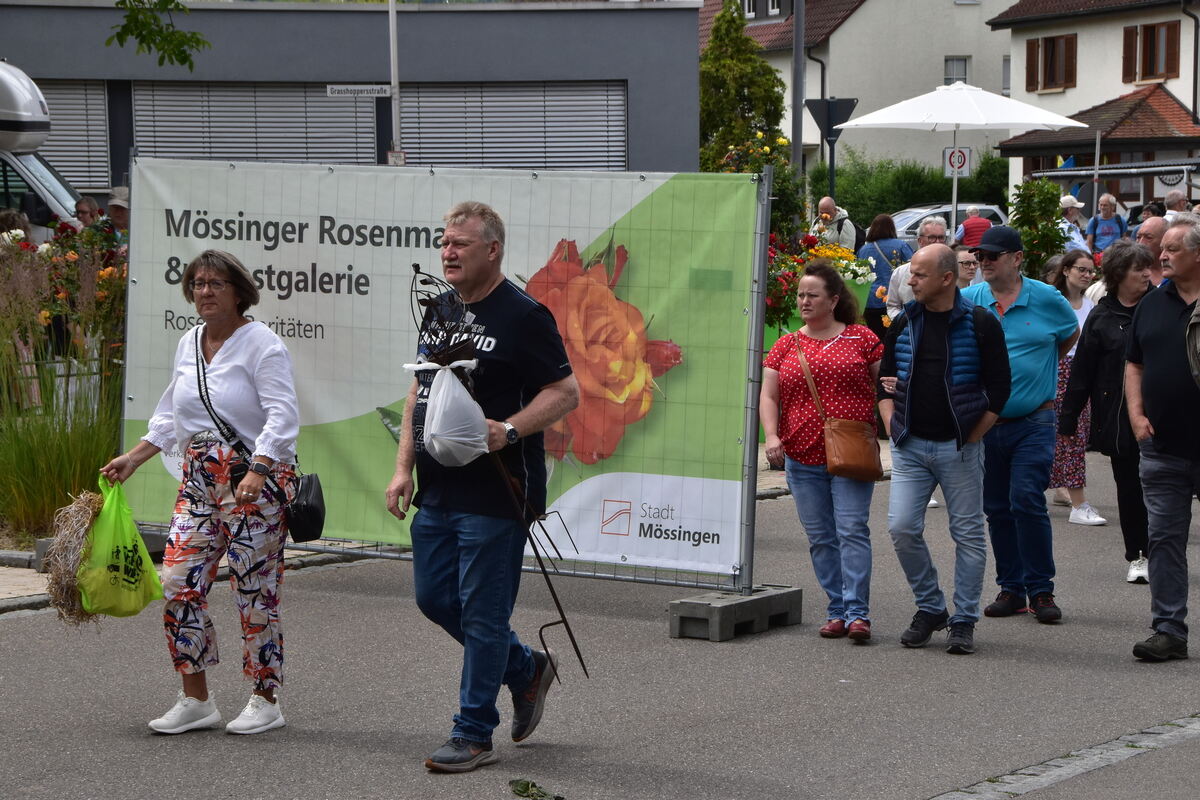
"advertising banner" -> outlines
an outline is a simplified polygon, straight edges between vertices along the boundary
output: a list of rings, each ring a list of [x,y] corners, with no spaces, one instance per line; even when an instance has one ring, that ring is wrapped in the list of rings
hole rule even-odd
[[[747,175],[582,173],[211,162],[138,158],[133,173],[125,425],[126,447],[140,438],[170,378],[177,343],[198,321],[179,284],[186,264],[208,247],[229,251],[243,261],[259,285],[262,301],[247,313],[282,336],[292,356],[301,410],[300,466],[321,476],[328,508],[326,537],[407,544],[407,525],[385,513],[383,493],[394,469],[396,430],[413,375],[400,367],[416,355],[416,330],[410,295],[414,264],[439,277],[442,216],[453,204],[472,199],[493,205],[507,225],[503,272],[553,311],[583,393],[579,408],[545,434],[550,473],[548,531],[565,556],[595,561],[722,573],[736,572],[743,520],[740,508],[750,299],[759,185]],[[139,521],[168,521],[180,472],[179,453],[164,453],[158,466],[146,464],[126,491]]]

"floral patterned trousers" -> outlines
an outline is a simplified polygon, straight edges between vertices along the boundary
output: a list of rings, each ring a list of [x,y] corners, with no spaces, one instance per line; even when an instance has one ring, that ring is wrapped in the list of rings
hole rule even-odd
[[[162,574],[165,602],[164,621],[167,642],[176,671],[195,674],[219,662],[216,634],[208,610],[207,597],[223,556],[227,561],[242,628],[243,673],[260,691],[279,687],[282,679],[283,645],[279,608],[283,568],[283,547],[288,533],[282,507],[285,501],[268,482],[255,502],[235,504],[230,478],[231,467],[242,460],[232,448],[222,442],[193,440],[184,460],[183,475],[166,546]],[[286,494],[295,476],[291,465],[276,464],[271,476]]]

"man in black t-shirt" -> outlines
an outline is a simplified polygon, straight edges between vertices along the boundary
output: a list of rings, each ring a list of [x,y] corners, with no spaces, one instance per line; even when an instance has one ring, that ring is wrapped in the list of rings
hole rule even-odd
[[[459,467],[442,466],[423,448],[422,434],[432,372],[420,372],[408,394],[394,475],[385,493],[388,510],[402,520],[412,503],[419,508],[411,526],[416,601],[423,613],[463,645],[464,656],[460,686],[460,705],[449,740],[424,761],[427,768],[442,772],[464,772],[497,761],[490,736],[500,720],[496,702],[501,684],[512,690],[514,709],[511,733],[514,742],[528,738],[541,718],[545,697],[557,672],[555,653],[529,649],[510,628],[509,621],[518,591],[527,526],[545,510],[546,484],[542,431],[578,405],[578,389],[552,314],[503,275],[504,224],[494,210],[482,203],[466,202],[448,211],[441,255],[444,275],[467,309],[455,333],[472,339],[478,365],[471,374],[475,394],[488,423],[488,448],[504,466],[503,472],[491,454]],[[426,356],[443,347],[446,331],[438,330],[427,320],[420,331],[419,352]],[[414,498],[413,466],[419,488]]]
[[[984,459],[981,438],[993,426],[1010,395],[1010,370],[1002,326],[990,313],[963,297],[957,287],[958,267],[955,253],[942,243],[921,248],[912,259],[908,285],[915,295],[889,328],[880,370],[879,409],[893,443],[888,525],[896,552],[919,607],[900,642],[907,647],[924,647],[936,631],[950,625],[946,651],[955,654],[974,653],[974,626],[978,620],[987,551],[983,504]],[[940,485],[946,502],[951,536],[955,544],[954,615],[950,616],[924,536],[924,514],[935,485]]]
[[[1150,662],[1188,657],[1186,616],[1189,578],[1186,551],[1189,535],[1192,496],[1200,496],[1200,390],[1193,379],[1187,353],[1186,330],[1200,295],[1200,216],[1181,212],[1175,216],[1162,240],[1162,255],[1172,270],[1171,281],[1145,295],[1133,317],[1126,351],[1125,392],[1130,422],[1140,450],[1140,475],[1148,518],[1149,574],[1153,635],[1133,647],[1134,656]]]

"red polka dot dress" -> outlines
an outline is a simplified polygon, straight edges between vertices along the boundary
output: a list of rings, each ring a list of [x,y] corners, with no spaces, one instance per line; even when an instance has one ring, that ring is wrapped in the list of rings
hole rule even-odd
[[[812,372],[826,417],[862,421],[874,424],[876,393],[869,366],[880,361],[884,347],[877,336],[863,324],[848,325],[840,334],[828,339],[814,339],[797,332],[779,339],[764,360],[764,366],[779,372],[780,421],[778,434],[787,457],[806,465],[822,465],[826,463],[823,424],[812,398],[797,352],[801,347]]]

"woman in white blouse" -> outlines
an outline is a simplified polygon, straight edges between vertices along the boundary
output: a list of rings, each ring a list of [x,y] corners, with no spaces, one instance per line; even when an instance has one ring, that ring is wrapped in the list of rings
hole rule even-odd
[[[254,278],[232,254],[209,249],[192,261],[182,275],[183,296],[195,305],[202,324],[183,335],[176,350],[173,376],[149,423],[149,431],[138,444],[100,469],[110,481],[125,481],[139,466],[161,451],[184,452],[183,473],[163,562],[164,618],[168,647],[183,684],[174,707],[148,724],[155,732],[172,734],[219,725],[222,718],[207,684],[205,669],[218,663],[217,643],[206,600],[221,558],[226,555],[242,625],[243,671],[254,687],[249,702],[237,718],[225,726],[226,733],[257,734],[286,724],[275,692],[282,680],[283,649],[279,602],[287,528],[282,509],[294,478],[295,442],[300,426],[290,355],[281,339],[264,324],[247,319],[245,311],[260,300]],[[212,408],[254,454],[249,465],[220,434],[200,395],[198,374],[202,369]]]

